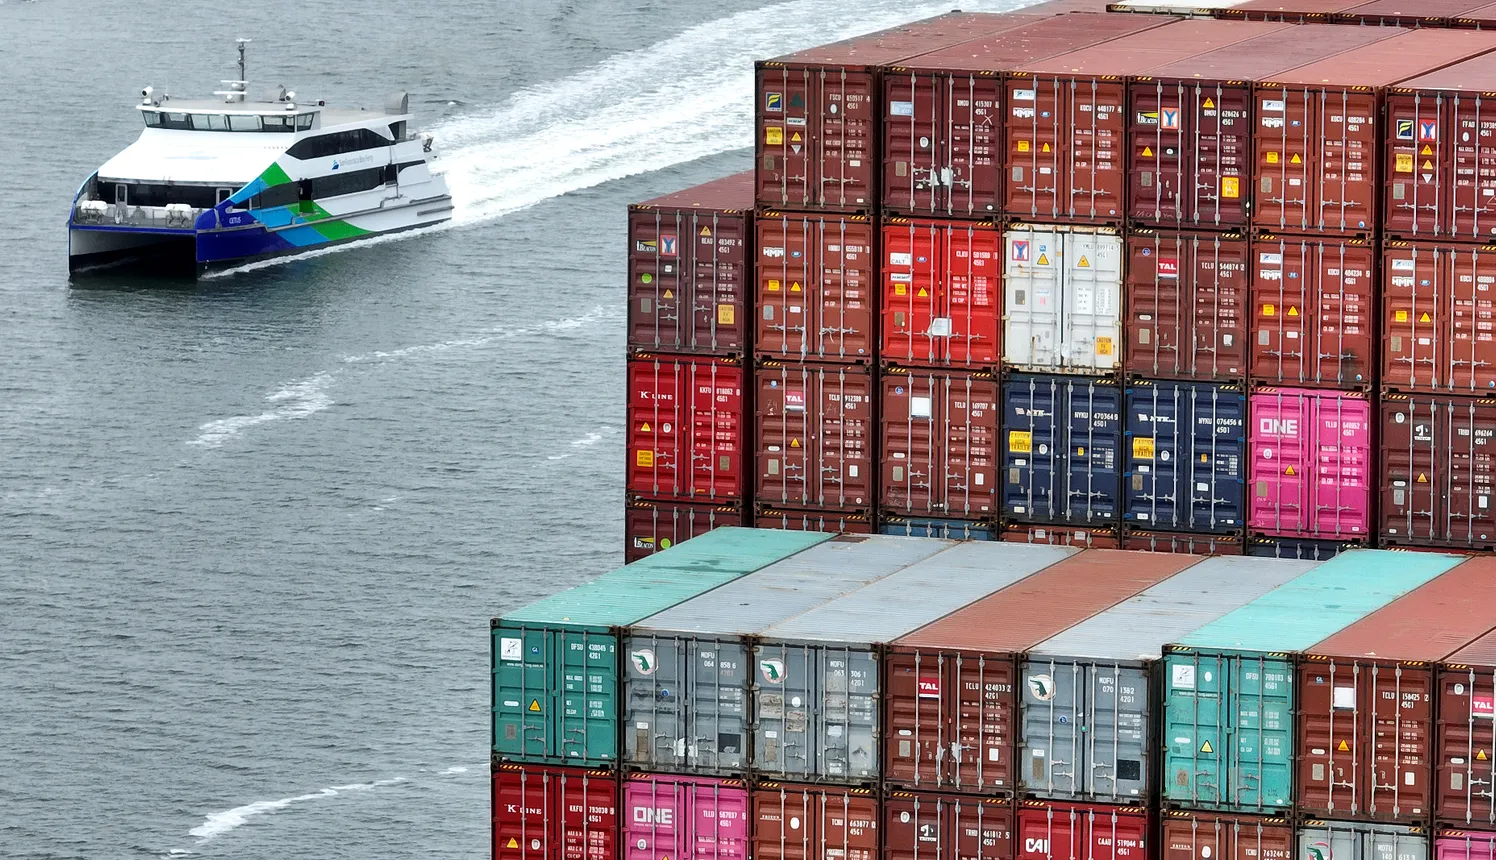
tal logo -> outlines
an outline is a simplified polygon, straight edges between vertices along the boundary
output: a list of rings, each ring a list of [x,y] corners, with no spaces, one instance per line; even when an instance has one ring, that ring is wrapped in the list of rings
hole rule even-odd
[[[918,678],[918,698],[940,698],[941,685],[939,677],[928,676]]]
[[[1159,257],[1157,264],[1157,274],[1159,278],[1172,278],[1177,279],[1179,275],[1178,259],[1173,259]]]

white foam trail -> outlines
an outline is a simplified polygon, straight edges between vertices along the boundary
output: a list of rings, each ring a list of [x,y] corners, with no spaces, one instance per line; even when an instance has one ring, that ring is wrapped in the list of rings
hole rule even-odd
[[[276,404],[275,408],[252,415],[242,415],[208,422],[199,427],[200,435],[187,444],[216,448],[250,427],[274,421],[303,418],[329,408],[334,402],[326,390],[333,380],[333,373],[320,372],[312,376],[290,383],[281,389],[266,396],[265,401]]]
[[[367,783],[353,784],[324,788],[315,792],[276,800],[260,801],[207,815],[204,823],[190,830],[189,835],[197,837],[199,846],[242,826],[255,816],[271,814],[296,804],[352,792],[366,791],[407,781],[402,776]]]
[[[588,433],[585,437],[569,442],[573,452],[547,456],[547,460],[564,460],[576,455],[582,449],[590,448],[600,442],[607,435],[616,435],[619,431],[616,427],[602,426],[598,431]]]
[[[482,347],[496,341],[540,334],[570,331],[587,327],[596,322],[609,321],[620,315],[619,308],[607,305],[598,305],[578,316],[523,326],[496,326],[473,336],[430,344],[415,345],[387,351],[379,351],[343,357],[343,362],[351,364],[394,360],[418,355],[440,353],[455,349]]]
[[[468,768],[458,766],[454,766],[440,772],[440,775],[453,775],[462,774],[468,772]]]

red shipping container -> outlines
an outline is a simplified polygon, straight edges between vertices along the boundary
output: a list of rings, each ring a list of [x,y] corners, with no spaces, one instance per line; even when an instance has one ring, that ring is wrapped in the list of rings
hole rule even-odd
[[[1398,84],[1387,97],[1386,154],[1385,170],[1389,187],[1383,229],[1388,236],[1466,241],[1489,241],[1496,233],[1496,175],[1487,167],[1496,157],[1496,121],[1488,94],[1496,71],[1496,56],[1487,54]]]
[[[1296,734],[1297,808],[1303,815],[1331,815],[1340,820],[1378,820],[1416,823],[1427,819],[1433,808],[1434,664],[1496,626],[1490,608],[1496,600],[1496,564],[1466,565],[1459,556],[1446,556],[1452,569],[1309,648],[1298,666]]]
[[[1387,390],[1444,392],[1479,395],[1496,392],[1496,247],[1414,244],[1389,240],[1384,243],[1380,280],[1382,293],[1383,385]]]
[[[753,525],[758,528],[770,528],[790,530],[863,534],[873,534],[871,518],[865,514],[818,511],[794,511],[759,508]]]
[[[1253,241],[1251,344],[1251,379],[1264,383],[1369,390],[1375,369],[1375,250],[1362,240],[1262,236]]]
[[[961,217],[993,217],[1001,210],[1003,176],[1001,132],[1004,112],[1000,73],[1040,59],[1161,26],[1172,19],[1113,15],[1066,15],[926,53],[886,68],[883,73],[883,204],[885,212]]]
[[[633,350],[711,355],[742,355],[746,348],[749,249],[752,231],[753,179],[751,170],[629,207],[629,280],[628,347]]]
[[[768,212],[757,217],[758,260],[755,291],[756,353],[762,357],[800,360],[871,361],[875,350],[876,259],[873,251],[875,227],[863,216],[811,216]]]
[[[1496,4],[1491,4],[1461,15],[1453,20],[1453,26],[1464,28],[1469,28],[1485,30],[1496,28]]]
[[[1424,30],[1403,33],[1278,75],[1273,81],[1256,84],[1255,190],[1252,221],[1259,230],[1370,236],[1374,228],[1383,185],[1378,173],[1378,122],[1386,87],[1462,58],[1496,49],[1496,36],[1466,31]]]
[[[1246,377],[1248,365],[1248,312],[1251,257],[1248,241],[1239,234],[1134,230],[1127,237],[1126,300],[1126,371],[1151,378],[1238,382]]]
[[[1196,555],[1224,555],[1235,556],[1244,554],[1244,544],[1242,536],[1160,532],[1128,530],[1122,548],[1129,550],[1156,552],[1181,553]]]
[[[1142,808],[1113,806],[1102,804],[1077,804],[1040,801],[1030,801],[1023,804],[1017,816],[1016,860],[1144,860],[1147,856],[1148,812]]]
[[[492,777],[493,860],[615,860],[620,821],[618,814],[619,791],[617,776],[609,773],[576,768],[496,764]]]
[[[1281,0],[1247,0],[1222,9],[1213,10],[1217,17],[1239,20],[1276,21],[1300,24],[1328,22],[1334,14],[1344,11],[1366,2],[1366,0],[1292,0],[1288,3]]]
[[[1274,31],[1274,25],[1189,19],[1073,52],[1032,62],[1009,76],[1006,85],[1006,182],[1005,214],[1031,221],[1106,224],[1120,224],[1125,219],[1125,206],[1128,116],[1125,77],[1145,73],[1150,69]]]
[[[1010,799],[891,791],[884,802],[883,860],[1011,860],[1014,854],[1013,843],[1014,812]]]
[[[873,406],[874,384],[870,370],[855,366],[825,367],[771,363],[761,365],[756,374],[757,431],[757,502],[777,508],[868,513],[876,500],[876,476],[872,454],[876,430]]]
[[[625,563],[630,563],[716,528],[724,526],[742,526],[743,514],[736,506],[703,505],[666,501],[632,500],[627,505],[625,515]]]
[[[634,774],[624,782],[623,795],[625,810],[622,860],[659,860],[671,857],[694,860],[746,860],[749,848],[747,827],[750,810],[749,794],[742,781],[650,774]]]
[[[1385,394],[1381,405],[1381,509],[1380,534],[1383,545],[1440,547],[1481,551],[1496,550],[1496,400],[1446,396]]]
[[[1490,1],[1473,2],[1469,0],[1370,0],[1335,14],[1332,19],[1338,24],[1352,24],[1378,27],[1451,26],[1460,15],[1480,9]]]
[[[1294,860],[1294,829],[1285,818],[1226,814],[1203,811],[1165,810],[1162,815],[1162,860]]]
[[[1369,534],[1373,453],[1371,445],[1371,410],[1366,396],[1360,393],[1290,389],[1261,388],[1249,396],[1250,431],[1249,436],[1249,528],[1264,536],[1362,542]]]
[[[878,818],[878,800],[871,790],[828,786],[784,785],[762,782],[752,793],[753,821],[753,860],[876,860],[879,847]]]
[[[628,361],[628,493],[655,499],[693,499],[698,501],[735,502],[743,498],[742,456],[744,441],[744,373],[740,364],[718,359],[697,359],[641,356]]]
[[[953,13],[756,63],[756,126],[757,202],[764,207],[800,210],[870,213],[878,201],[879,68],[925,52],[1040,20],[1034,15]]]
[[[881,505],[885,512],[907,515],[984,519],[994,516],[998,510],[997,471],[1000,460],[999,439],[999,384],[992,374],[889,368],[883,373],[879,414],[882,460]]]
[[[1492,630],[1445,658],[1438,670],[1437,732],[1436,737],[1435,820],[1453,825],[1496,829],[1496,810],[1492,787],[1496,782],[1496,709],[1496,630]],[[1496,575],[1496,559],[1484,556],[1470,559],[1463,564],[1484,571],[1486,576]]]
[[[1070,546],[1087,549],[1119,549],[1121,542],[1116,529],[1099,527],[1091,528],[1063,526],[1013,524],[1004,528],[1000,540],[1011,542]]]
[[[1019,704],[1015,687],[1024,653],[1057,633],[1140,592],[1200,560],[1198,556],[1091,550],[1072,556],[893,642],[886,660],[885,782],[899,787],[985,793],[1012,791],[1018,779],[1013,769],[1017,744]]]
[[[882,326],[880,357],[883,361],[906,366],[996,369],[1001,359],[1002,242],[998,229],[990,225],[944,221],[915,221],[891,218],[883,225]]]

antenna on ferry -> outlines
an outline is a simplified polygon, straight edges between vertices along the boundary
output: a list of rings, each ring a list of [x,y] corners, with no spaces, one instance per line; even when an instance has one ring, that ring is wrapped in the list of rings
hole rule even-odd
[[[240,38],[236,39],[238,52],[239,80],[247,84],[246,61],[246,47],[252,40],[248,38]]]
[[[247,101],[246,46],[252,39],[242,37],[237,39],[239,79],[235,80],[221,80],[220,83],[228,85],[228,89],[214,92],[214,95],[223,95],[227,103],[242,102]]]

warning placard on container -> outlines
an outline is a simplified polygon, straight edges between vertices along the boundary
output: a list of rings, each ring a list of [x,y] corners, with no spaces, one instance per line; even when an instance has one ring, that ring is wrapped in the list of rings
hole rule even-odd
[[[1145,459],[1152,460],[1155,456],[1155,442],[1154,438],[1137,437],[1133,438],[1132,451],[1134,459]]]
[[[1009,431],[1009,450],[1013,453],[1031,453],[1032,449],[1032,434],[1028,431]]]

